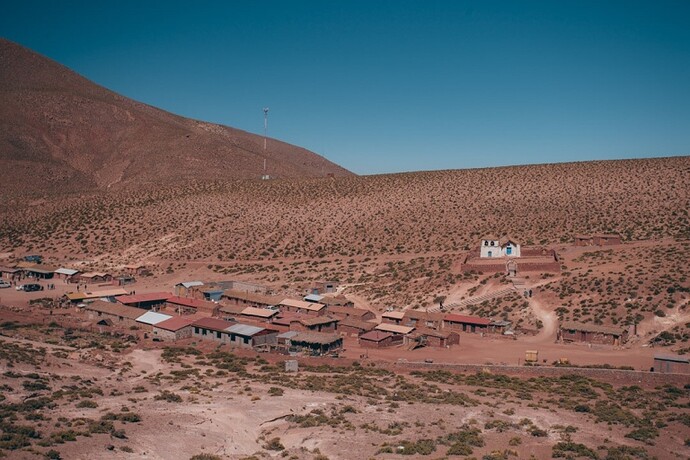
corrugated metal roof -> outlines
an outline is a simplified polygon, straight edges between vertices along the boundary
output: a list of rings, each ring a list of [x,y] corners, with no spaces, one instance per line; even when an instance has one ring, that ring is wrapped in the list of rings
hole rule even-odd
[[[310,294],[304,297],[304,299],[305,301],[310,302],[320,302],[323,298],[323,296],[316,294]]]
[[[236,324],[225,329],[228,332],[240,335],[247,336],[253,336],[266,329],[259,327],[243,324]]]
[[[59,274],[68,275],[66,276],[71,276],[76,274],[80,272],[77,270],[65,268],[60,268],[56,270],[55,269],[54,273]]]
[[[204,283],[200,281],[189,281],[187,282],[183,282],[176,284],[187,288],[204,285]]]
[[[155,312],[150,311],[145,313],[136,319],[136,321],[145,324],[154,325],[166,320],[172,318],[172,316],[166,314]]]

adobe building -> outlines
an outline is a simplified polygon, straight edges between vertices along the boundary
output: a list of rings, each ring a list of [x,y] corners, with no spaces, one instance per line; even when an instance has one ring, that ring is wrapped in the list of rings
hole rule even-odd
[[[468,332],[472,333],[479,332],[483,333],[488,332],[492,321],[486,318],[454,314],[448,314],[444,316],[444,327],[450,330],[460,332]]]
[[[662,355],[654,355],[654,362],[653,371],[661,373],[669,373],[690,374],[690,357],[684,356]]]
[[[192,324],[195,319],[183,316],[177,316],[158,323],[153,326],[152,334],[164,341],[175,341],[187,338],[192,337]]]
[[[441,331],[427,328],[418,328],[409,334],[409,339],[428,346],[444,348],[459,344],[459,336],[458,332],[450,330]]]
[[[359,336],[359,345],[363,348],[384,348],[401,345],[403,341],[403,336],[398,334],[377,330],[373,330]]]
[[[338,326],[338,332],[345,336],[357,337],[372,330],[376,327],[376,323],[371,322],[367,321],[363,321],[356,318],[350,317],[345,317],[339,321]]]
[[[444,315],[443,313],[435,312],[430,312],[419,310],[408,310],[404,312],[402,324],[406,326],[423,327],[439,330],[443,327]]]
[[[326,314],[326,306],[323,304],[291,299],[283,299],[277,306],[282,313],[291,313],[304,314],[314,316],[320,316]]]
[[[561,323],[558,332],[558,340],[564,342],[580,342],[619,346],[626,342],[628,338],[628,333],[627,329],[619,327],[612,327],[593,324],[588,324],[571,321]]]

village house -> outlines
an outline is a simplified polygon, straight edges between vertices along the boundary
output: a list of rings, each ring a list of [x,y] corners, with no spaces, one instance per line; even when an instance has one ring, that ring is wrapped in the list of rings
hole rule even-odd
[[[176,296],[172,296],[165,300],[165,308],[175,312],[175,313],[184,315],[197,313],[209,316],[213,316],[217,315],[219,309],[218,305],[212,302],[208,302],[201,300]]]
[[[272,322],[275,317],[279,314],[279,310],[266,308],[246,307],[240,313],[240,318],[258,322],[264,322],[268,323]]]
[[[375,330],[394,333],[395,334],[399,334],[403,336],[406,336],[416,329],[412,327],[395,324],[385,323],[381,323],[375,327]]]
[[[155,336],[165,341],[174,341],[192,337],[192,323],[196,320],[185,316],[177,316],[158,323],[153,326],[152,333]]]
[[[168,292],[153,292],[151,293],[144,293],[140,294],[119,296],[116,301],[124,305],[131,306],[148,310],[157,309],[164,305],[169,298],[173,295]]]
[[[499,239],[492,235],[482,237],[480,249],[480,258],[520,257],[520,244],[510,237],[503,237]]]
[[[485,333],[489,331],[491,320],[485,318],[454,314],[446,314],[443,319],[444,327],[452,331],[473,332],[471,333],[480,332]]]
[[[430,312],[419,310],[408,310],[404,312],[404,316],[401,324],[406,326],[423,327],[440,330],[443,327],[444,313]]]
[[[390,324],[402,324],[405,314],[404,312],[400,311],[387,311],[382,314],[382,322]]]
[[[342,334],[340,335],[355,337],[359,336],[374,329],[377,324],[372,322],[364,321],[358,319],[354,317],[346,317],[339,320],[337,330]]]
[[[424,327],[420,328],[417,328],[409,334],[408,341],[416,341],[421,345],[444,348],[459,344],[459,335],[457,331],[447,330],[441,331]]]
[[[324,297],[318,294],[309,294],[305,296],[304,295],[303,300],[306,302],[317,303],[321,303],[322,298]]]
[[[401,345],[403,341],[403,335],[377,330],[372,330],[359,336],[359,345],[363,348],[383,348]]]
[[[136,322],[142,325],[151,327],[159,323],[167,320],[173,318],[173,316],[157,312],[151,311],[147,311],[137,318]]]
[[[326,316],[311,316],[300,314],[285,314],[273,319],[272,325],[286,327],[290,330],[301,331],[328,332],[334,332],[337,330],[339,319]]]
[[[581,342],[620,346],[628,340],[628,331],[620,327],[611,327],[593,324],[587,324],[571,321],[561,323],[558,332],[558,340],[565,342]]]
[[[375,320],[376,316],[374,312],[368,310],[357,308],[341,306],[327,306],[327,313],[337,316],[341,318],[350,318],[359,320],[364,321]]]
[[[199,288],[205,284],[201,281],[188,281],[184,282],[177,283],[174,287],[174,294],[179,297],[191,297],[192,289]]]
[[[71,269],[62,267],[55,270],[54,273],[57,278],[63,280],[68,283],[76,283],[81,273],[79,270]]]
[[[313,294],[325,294],[332,293],[336,292],[337,288],[337,281],[318,281],[311,287],[310,292]]]
[[[105,320],[111,321],[113,325],[120,327],[131,327],[137,325],[136,320],[146,312],[141,309],[120,304],[97,300],[87,304],[84,308],[88,315],[89,319],[98,321]]]
[[[307,302],[299,300],[289,299],[284,299],[276,306],[284,313],[293,313],[317,316],[323,315],[326,313],[326,309],[325,305],[318,303]]]
[[[234,324],[220,319],[207,317],[196,320],[192,324],[193,331],[192,336],[196,338],[226,343],[230,341],[226,329]]]
[[[255,307],[264,308],[277,305],[282,299],[278,297],[252,292],[239,291],[232,289],[224,290],[221,300],[224,305],[237,305],[247,307]]]
[[[653,368],[654,372],[665,373],[690,374],[690,357],[686,356],[668,355],[654,355],[654,364]]]
[[[229,321],[236,321],[248,307],[240,305],[229,305],[219,304],[218,307],[216,316]]]
[[[87,284],[91,284],[108,283],[113,281],[113,277],[112,274],[104,272],[88,272],[86,273],[82,273],[78,275],[79,282]]]
[[[226,329],[229,339],[229,344],[245,348],[249,348],[262,347],[269,348],[277,345],[277,339],[278,331],[276,330],[245,324],[234,324]]]
[[[129,264],[124,266],[124,270],[128,275],[135,276],[143,275],[147,272],[146,267],[147,266],[142,263],[136,263],[132,264]]]

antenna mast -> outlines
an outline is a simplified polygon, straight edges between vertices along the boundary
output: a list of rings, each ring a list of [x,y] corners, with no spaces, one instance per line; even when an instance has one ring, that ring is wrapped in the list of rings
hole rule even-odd
[[[264,151],[266,150],[267,146],[267,124],[269,108],[268,107],[264,107],[263,109],[264,113]]]

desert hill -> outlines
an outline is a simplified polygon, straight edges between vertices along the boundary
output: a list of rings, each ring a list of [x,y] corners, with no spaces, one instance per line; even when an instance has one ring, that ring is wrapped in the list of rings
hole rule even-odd
[[[20,191],[70,191],[109,188],[125,188],[142,184],[180,183],[191,180],[247,179],[260,177],[263,170],[263,159],[267,158],[267,172],[274,177],[321,177],[331,174],[337,176],[352,175],[348,171],[305,149],[272,139],[268,140],[267,149],[264,154],[262,137],[232,128],[184,118],[126,98],[97,85],[58,63],[7,40],[0,39],[0,158],[5,172],[0,188],[3,192]]]

